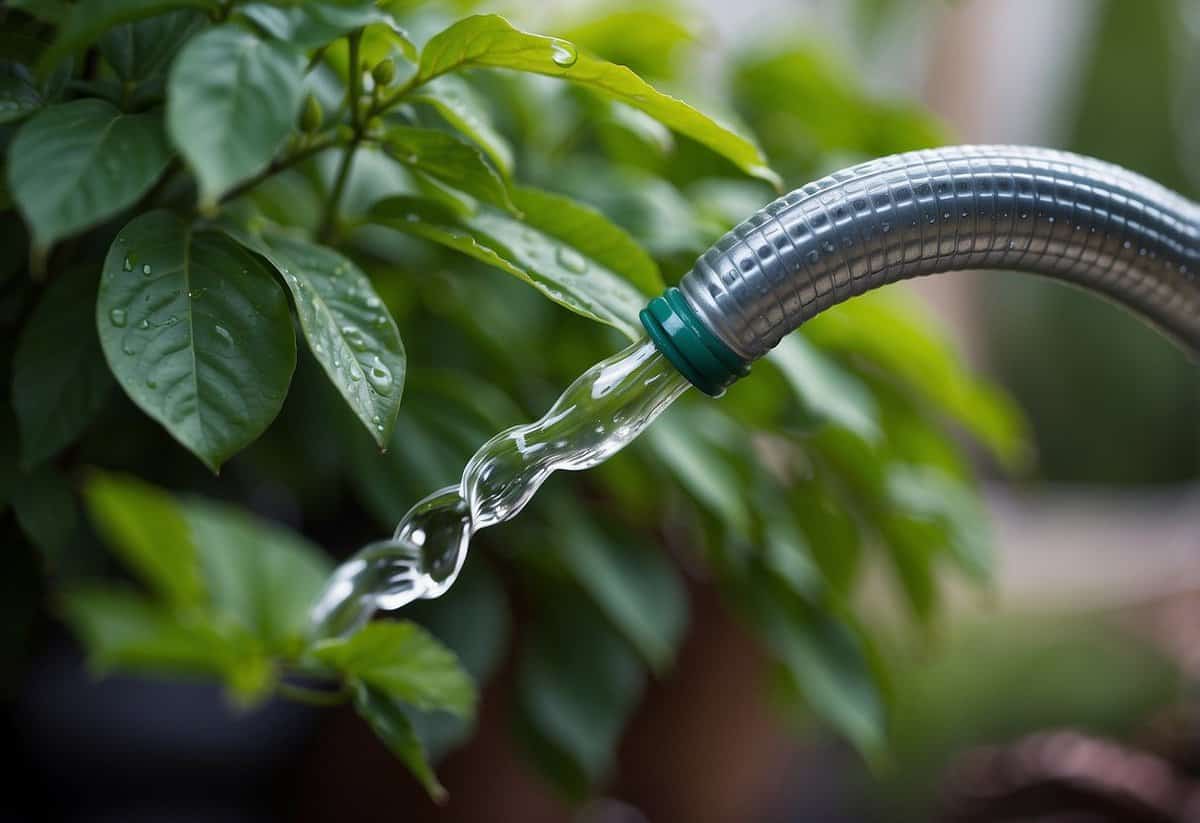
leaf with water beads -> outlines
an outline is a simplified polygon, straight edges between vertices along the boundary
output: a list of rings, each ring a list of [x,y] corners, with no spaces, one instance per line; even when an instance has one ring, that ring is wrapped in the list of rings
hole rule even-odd
[[[553,301],[583,316],[613,326],[635,340],[643,334],[637,315],[648,298],[625,278],[580,250],[555,238],[554,231],[566,233],[567,223],[539,225],[532,222],[535,217],[555,217],[552,209],[531,208],[522,221],[495,209],[482,207],[474,214],[460,217],[430,201],[409,197],[393,197],[376,204],[369,217],[373,222],[422,237],[461,252],[515,276],[533,286]],[[518,207],[533,206],[533,199],[524,197],[525,190],[515,190]],[[591,250],[595,254],[610,255],[597,245]],[[567,212],[557,216],[567,219]]]
[[[353,262],[329,248],[282,235],[254,236],[242,231],[229,232],[247,248],[265,257],[279,272],[292,296],[301,328],[312,352],[334,385],[381,448],[386,448],[399,409],[404,385],[407,359],[397,326],[367,277]]]
[[[214,470],[261,434],[281,409],[295,364],[295,339],[285,293],[259,259],[217,230],[198,230],[163,210],[141,215],[121,230],[105,258],[96,309],[96,319],[103,351],[113,373],[132,401]]]
[[[514,212],[518,211],[509,194],[508,184],[488,163],[478,148],[452,135],[439,130],[404,126],[389,126],[383,138],[383,146],[393,158],[416,172],[427,175],[449,186],[490,204]]]
[[[680,100],[657,90],[628,68],[580,52],[569,41],[519,31],[498,15],[475,15],[459,21],[433,37],[422,51],[417,81],[424,82],[451,71],[474,66],[512,69],[560,77],[643,111],[677,132],[692,138],[728,159],[748,174],[769,181],[778,188],[781,179],[768,167],[760,150],[750,141]]]

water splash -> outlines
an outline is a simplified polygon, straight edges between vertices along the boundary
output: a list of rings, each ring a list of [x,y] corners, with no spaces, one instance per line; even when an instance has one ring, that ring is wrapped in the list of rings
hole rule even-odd
[[[313,633],[319,637],[346,635],[365,624],[377,610],[397,609],[417,599],[438,597],[452,585],[464,563],[473,533],[517,516],[549,475],[556,470],[583,470],[601,463],[635,438],[690,385],[649,341],[644,340],[596,364],[575,380],[540,420],[503,431],[486,442],[468,462],[458,486],[442,488],[417,503],[401,520],[392,538],[367,545],[335,570],[312,612]]]

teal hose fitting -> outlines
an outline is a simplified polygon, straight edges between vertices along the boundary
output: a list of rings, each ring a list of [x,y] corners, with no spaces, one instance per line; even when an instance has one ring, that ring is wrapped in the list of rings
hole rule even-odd
[[[653,299],[640,314],[641,322],[658,349],[690,382],[707,395],[719,398],[728,386],[750,372],[750,364],[731,350],[701,322],[681,292],[672,286],[660,296]]]

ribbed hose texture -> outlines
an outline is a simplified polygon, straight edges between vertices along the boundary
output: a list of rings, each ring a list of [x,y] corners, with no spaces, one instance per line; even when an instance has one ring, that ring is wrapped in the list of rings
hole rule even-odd
[[[1112,164],[1065,152],[1018,146],[962,146],[901,154],[868,162],[834,174],[781,197],[733,229],[698,260],[679,286],[702,321],[739,356],[756,360],[805,321],[833,305],[881,285],[917,276],[964,269],[1008,269],[1042,274],[1104,294],[1149,320],[1196,355],[1200,348],[1200,206],[1153,181]]]

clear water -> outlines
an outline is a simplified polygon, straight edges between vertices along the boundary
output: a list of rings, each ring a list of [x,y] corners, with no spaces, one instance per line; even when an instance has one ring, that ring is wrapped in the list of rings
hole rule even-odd
[[[690,385],[647,339],[589,368],[564,391],[549,411],[538,421],[506,430],[489,439],[469,460],[458,485],[439,489],[417,503],[402,519],[391,539],[369,544],[336,569],[311,613],[316,637],[341,636],[363,626],[377,610],[394,610],[418,599],[439,597],[453,584],[465,561],[471,537],[476,531],[513,518],[525,507],[548,476],[555,470],[583,470],[601,463],[635,438]]]

